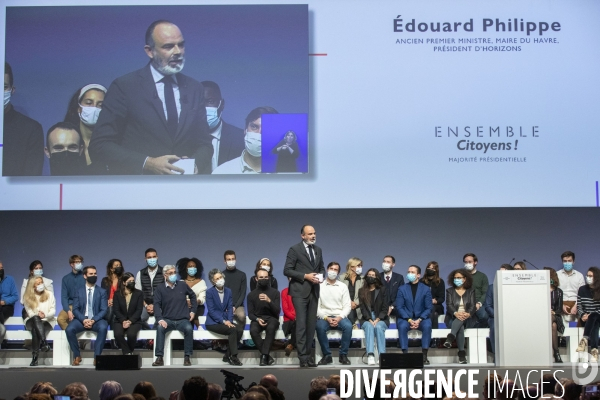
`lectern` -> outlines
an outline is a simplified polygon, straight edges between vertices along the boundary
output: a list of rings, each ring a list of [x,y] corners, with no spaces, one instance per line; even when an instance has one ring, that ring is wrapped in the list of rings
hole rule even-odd
[[[497,271],[494,283],[494,317],[496,362],[498,366],[506,367],[541,366],[552,366],[550,291],[549,272],[540,270],[528,270],[524,271]]]

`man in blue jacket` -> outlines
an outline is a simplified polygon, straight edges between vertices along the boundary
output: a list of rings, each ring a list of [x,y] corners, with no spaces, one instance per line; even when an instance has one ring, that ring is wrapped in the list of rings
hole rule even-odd
[[[408,281],[406,284],[399,287],[396,299],[397,322],[400,345],[403,353],[408,353],[408,331],[414,329],[422,331],[422,343],[423,361],[425,365],[429,365],[427,354],[431,339],[432,329],[432,325],[429,316],[432,310],[432,297],[430,289],[428,286],[420,282],[421,274],[421,268],[412,264],[409,268],[406,276]]]
[[[2,262],[0,262],[0,343],[4,340],[5,332],[4,322],[10,317],[14,315],[14,305],[19,298],[14,279],[10,276],[6,275],[4,269]]]

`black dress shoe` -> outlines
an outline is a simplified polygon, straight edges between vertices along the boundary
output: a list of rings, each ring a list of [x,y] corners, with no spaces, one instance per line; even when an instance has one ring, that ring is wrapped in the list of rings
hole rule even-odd
[[[243,365],[239,359],[238,359],[237,355],[233,355],[231,356],[230,356],[228,361],[230,365],[240,366]]]
[[[275,362],[274,358],[272,356],[268,355],[267,358],[268,356],[267,363],[269,365],[273,365]]]
[[[228,364],[229,360],[229,356],[225,355],[224,355],[222,359],[223,362],[227,362]]]
[[[308,361],[300,361],[300,368],[308,368]]]
[[[152,366],[164,366],[163,356],[157,356],[155,362],[152,363]]]
[[[32,360],[30,364],[30,366],[38,366],[38,353],[39,352],[36,351],[32,352]]]
[[[350,365],[351,363],[348,358],[347,355],[343,354],[339,356],[339,360],[340,364],[346,365]]]
[[[333,363],[332,356],[330,355],[326,355],[328,356],[324,356],[318,363],[318,365],[326,365],[331,364]]]
[[[314,361],[314,359],[310,358],[307,361],[307,366],[311,368],[316,368],[317,366],[317,365]]]
[[[191,363],[190,356],[185,356],[184,359],[184,364],[182,365],[186,366],[190,366],[192,365]]]
[[[260,366],[267,366],[268,364],[268,356],[263,354],[262,354],[260,358]]]

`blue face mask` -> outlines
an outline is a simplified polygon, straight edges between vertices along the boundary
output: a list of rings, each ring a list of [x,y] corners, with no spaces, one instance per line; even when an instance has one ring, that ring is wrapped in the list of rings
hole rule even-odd
[[[174,283],[177,281],[177,276],[178,275],[174,274],[168,277],[169,282]]]
[[[147,259],[147,262],[148,266],[152,267],[156,267],[157,263],[157,258],[151,258]]]
[[[572,270],[573,268],[573,263],[571,262],[564,262],[563,265],[564,270],[568,272]]]
[[[43,269],[35,269],[33,270],[33,274],[35,277],[39,277],[43,276]]]
[[[416,275],[413,273],[407,273],[407,275],[406,276],[409,282],[414,282],[416,279]]]
[[[207,121],[208,125],[211,130],[218,126],[220,122],[220,117],[218,112],[218,108],[219,108],[221,103],[220,102],[218,107],[206,107]]]
[[[187,268],[187,272],[189,276],[195,276],[197,272],[197,268],[195,267],[191,268]]]
[[[453,281],[455,285],[455,286],[460,287],[462,286],[464,282],[463,283],[463,279],[454,279],[454,281]]]

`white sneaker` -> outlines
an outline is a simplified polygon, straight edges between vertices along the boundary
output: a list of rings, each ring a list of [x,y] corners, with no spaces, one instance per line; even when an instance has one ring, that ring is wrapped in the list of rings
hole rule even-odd
[[[595,349],[595,348],[591,350],[591,353],[590,362],[594,362],[597,363],[598,361],[598,349]]]
[[[369,355],[371,356],[368,356],[368,365],[376,365],[375,358],[373,355]]]
[[[587,352],[588,342],[587,338],[583,337],[582,337],[576,350],[576,352]]]

